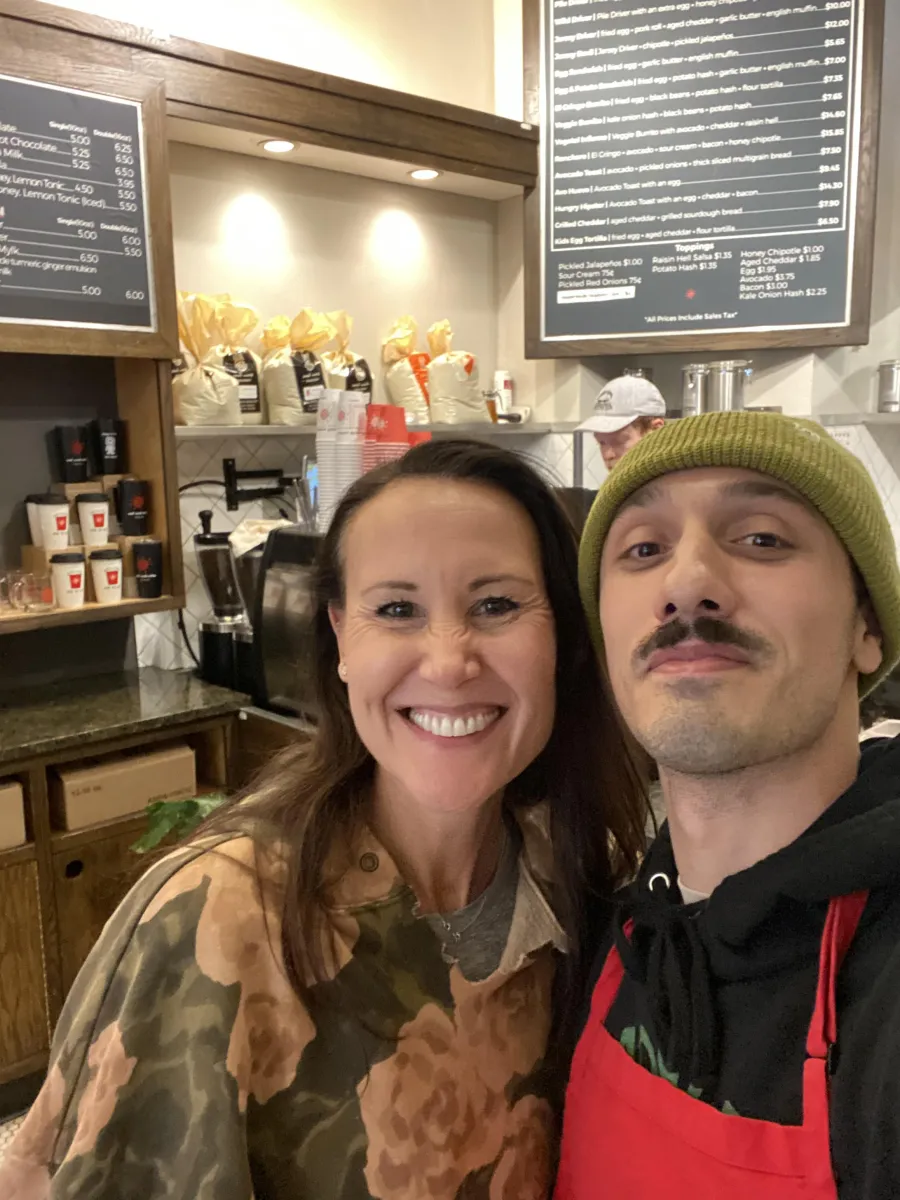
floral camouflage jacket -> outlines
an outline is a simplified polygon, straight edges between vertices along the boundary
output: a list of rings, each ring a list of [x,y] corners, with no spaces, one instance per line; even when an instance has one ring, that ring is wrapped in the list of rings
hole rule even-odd
[[[285,980],[276,919],[258,884],[249,837],[180,850],[150,869],[113,915],[71,991],[56,1032],[47,1080],[0,1168],[0,1197],[10,1200],[547,1200],[552,1180],[556,1118],[544,1059],[549,1030],[552,976],[565,940],[546,899],[550,862],[542,811],[524,815],[519,887],[510,937],[499,969],[481,983],[470,983],[448,962],[427,922],[415,915],[415,898],[385,851],[367,831],[348,853],[335,896],[339,909],[333,982],[317,985],[314,1021]],[[351,1011],[340,1003],[341,983],[361,1002]],[[275,870],[262,889],[278,888]]]

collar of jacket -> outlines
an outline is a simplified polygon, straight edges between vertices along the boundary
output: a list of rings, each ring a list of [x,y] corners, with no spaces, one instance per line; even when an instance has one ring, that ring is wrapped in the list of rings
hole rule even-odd
[[[549,898],[553,880],[553,865],[549,829],[549,805],[543,804],[526,809],[515,810],[513,814],[521,832],[522,846],[519,861],[519,881],[510,936],[500,966],[503,971],[515,971],[526,958],[548,944],[563,952],[567,950],[567,938],[553,911]],[[405,897],[415,903],[415,898],[390,855],[368,826],[363,826],[351,843],[333,855],[330,872],[336,881],[331,888],[332,903],[337,911],[351,915],[358,911],[399,901]]]

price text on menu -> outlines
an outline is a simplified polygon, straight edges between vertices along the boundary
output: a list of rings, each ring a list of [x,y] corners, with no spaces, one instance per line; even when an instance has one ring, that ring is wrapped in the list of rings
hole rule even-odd
[[[0,76],[0,321],[105,328],[154,329],[154,312],[142,172],[140,106],[135,102]]]
[[[543,258],[543,337],[547,340],[636,337],[843,326],[850,322],[863,0],[812,0],[806,4],[756,0],[685,0],[675,3],[636,3],[632,0],[544,0]]]

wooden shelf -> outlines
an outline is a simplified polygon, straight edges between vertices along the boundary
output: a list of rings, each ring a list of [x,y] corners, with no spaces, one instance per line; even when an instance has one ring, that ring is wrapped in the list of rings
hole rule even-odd
[[[577,422],[556,422],[552,423],[530,422],[519,424],[483,422],[483,423],[451,425],[447,424],[432,424],[409,427],[413,432],[429,432],[435,435],[458,436],[541,436],[552,433],[566,434],[575,432],[578,426]],[[183,441],[235,438],[316,438],[315,426],[307,427],[259,425],[255,426],[176,426],[175,431],[176,440]]]
[[[0,614],[0,635],[120,619],[148,613],[177,610],[181,605],[174,596],[163,596],[155,599],[138,599],[124,600],[116,604],[103,605],[94,603],[85,604],[82,608],[70,610],[57,610],[39,613],[15,612],[11,614]]]
[[[25,843],[25,844],[0,851],[0,869],[24,862],[30,862],[36,860],[36,851],[33,843]]]

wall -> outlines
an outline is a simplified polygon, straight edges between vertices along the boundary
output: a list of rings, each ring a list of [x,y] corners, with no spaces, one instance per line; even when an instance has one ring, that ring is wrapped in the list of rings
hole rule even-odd
[[[496,361],[497,313],[494,255],[496,206],[491,202],[174,143],[171,148],[173,219],[177,284],[185,290],[231,293],[237,300],[256,306],[264,321],[280,312],[292,316],[305,306],[325,311],[346,308],[355,320],[352,347],[370,361],[379,387],[381,344],[393,319],[410,312],[419,322],[423,349],[428,325],[447,316],[454,326],[455,346],[478,355],[483,380],[491,381]]]
[[[58,0],[67,7],[152,29],[156,35],[173,35],[277,61],[485,111],[493,111],[493,13],[490,0],[454,0],[452,7],[441,0],[255,0],[253,5],[241,0],[88,0]]]
[[[428,325],[445,316],[453,322],[456,347],[476,353],[485,386],[493,377],[498,344],[496,240],[497,207],[490,202],[177,144],[171,146],[173,220],[177,283],[184,289],[230,293],[238,300],[255,305],[265,319],[282,312],[292,316],[305,305],[328,311],[346,306],[355,320],[352,347],[371,362],[379,392],[381,343],[393,318],[409,312],[419,320],[423,349]],[[303,453],[316,454],[313,439],[255,439],[249,434],[241,438],[181,442],[178,447],[179,485],[222,475],[222,457],[235,457],[239,470],[262,466],[299,471]],[[184,494],[181,504],[187,597],[185,623],[195,644],[199,621],[207,615],[208,604],[198,572],[192,542],[202,508],[214,510],[216,530],[232,530],[244,517],[264,515],[257,504],[228,514],[220,488],[205,488]],[[135,620],[137,642],[141,665],[190,666],[177,625],[169,613]]]

